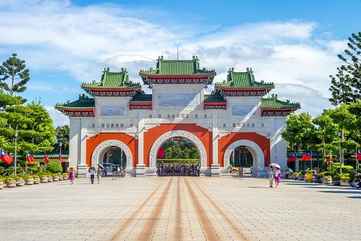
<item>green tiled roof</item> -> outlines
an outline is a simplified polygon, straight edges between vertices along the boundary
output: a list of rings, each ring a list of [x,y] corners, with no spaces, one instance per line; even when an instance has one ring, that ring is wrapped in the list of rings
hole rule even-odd
[[[271,83],[266,83],[262,81],[260,82],[256,82],[255,79],[252,69],[247,68],[247,72],[237,72],[232,68],[228,71],[227,80],[220,84],[222,86],[234,87],[243,88],[257,87],[264,88],[273,88],[275,84]]]
[[[80,94],[78,100],[72,101],[73,102],[68,102],[61,104],[57,104],[56,107],[57,109],[68,108],[78,108],[91,107],[95,107],[95,103],[94,99],[87,96],[83,94],[81,96]]]
[[[162,56],[158,58],[157,62],[156,69],[151,68],[148,70],[142,70],[141,69],[140,74],[145,74],[166,75],[182,75],[203,74],[215,74],[215,70],[207,70],[203,68],[203,69],[200,68],[199,61],[198,57],[194,56],[191,60],[168,60],[164,59]]]
[[[225,100],[223,96],[217,93],[209,95],[204,95],[204,101],[207,102],[224,102]]]
[[[137,93],[136,96],[135,94],[131,100],[132,101],[152,101],[152,94]]]
[[[271,97],[267,98],[263,98],[261,101],[261,108],[265,108],[280,109],[285,109],[283,108],[289,109],[293,109],[295,110],[300,108],[300,104],[298,103],[292,103],[289,101],[282,101],[277,98],[277,95],[272,95]]]
[[[103,72],[100,82],[85,83],[81,85],[84,87],[101,87],[106,88],[127,87],[137,87],[141,88],[139,83],[135,83],[129,80],[128,71],[124,68],[122,68],[120,72],[111,72],[107,67]]]

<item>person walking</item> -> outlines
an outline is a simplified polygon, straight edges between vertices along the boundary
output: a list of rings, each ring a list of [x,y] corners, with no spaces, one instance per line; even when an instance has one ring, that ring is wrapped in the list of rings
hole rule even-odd
[[[96,173],[97,177],[97,183],[100,184],[101,175],[101,171],[102,171],[100,167],[98,166]]]
[[[72,167],[70,167],[68,173],[68,178],[71,184],[74,184],[75,177],[74,168]]]
[[[281,173],[280,168],[276,167],[275,166],[274,177],[275,183],[275,187],[276,189],[279,185],[281,180]]]
[[[95,174],[95,168],[94,167],[90,167],[88,172],[89,172],[91,184],[94,184]]]

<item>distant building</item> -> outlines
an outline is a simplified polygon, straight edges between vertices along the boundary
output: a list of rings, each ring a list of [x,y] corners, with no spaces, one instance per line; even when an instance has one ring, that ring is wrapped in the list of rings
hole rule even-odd
[[[237,155],[247,152],[251,160],[253,175],[260,176],[265,175],[265,168],[271,162],[276,162],[285,168],[287,161],[287,144],[281,137],[281,131],[285,124],[286,116],[300,107],[299,104],[278,100],[276,94],[268,98],[263,97],[274,88],[274,84],[256,81],[251,68],[242,73],[230,68],[225,82],[215,84],[213,92],[209,95],[205,94],[205,86],[211,85],[216,74],[214,70],[208,70],[200,67],[198,58],[194,57],[190,60],[167,60],[160,56],[154,68],[139,71],[144,84],[151,88],[152,94],[144,94],[140,85],[129,80],[127,71],[123,68],[119,73],[105,69],[99,82],[83,83],[82,87],[91,97],[82,94],[76,101],[56,105],[56,108],[70,117],[70,147],[69,160],[70,166],[77,166],[79,174],[91,166],[106,162],[115,156],[122,161],[122,166],[132,175],[154,175],[157,164],[157,151],[166,140],[173,137],[184,137],[191,141],[199,149],[201,170],[205,175],[216,175],[225,173],[235,157],[235,149],[240,147],[244,148]],[[113,151],[118,150],[118,155]]]

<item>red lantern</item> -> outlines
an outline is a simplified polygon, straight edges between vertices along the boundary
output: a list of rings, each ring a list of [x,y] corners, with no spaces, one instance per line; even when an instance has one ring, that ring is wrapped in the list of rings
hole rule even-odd
[[[291,162],[295,162],[297,158],[296,159],[296,155],[297,154],[293,153],[288,157],[288,162],[291,163]]]

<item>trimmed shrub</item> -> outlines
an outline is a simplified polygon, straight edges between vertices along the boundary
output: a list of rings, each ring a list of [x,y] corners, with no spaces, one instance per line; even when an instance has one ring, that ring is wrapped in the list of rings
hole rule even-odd
[[[62,171],[62,167],[60,162],[56,160],[53,160],[49,161],[47,168],[48,171],[52,173],[61,173]]]

